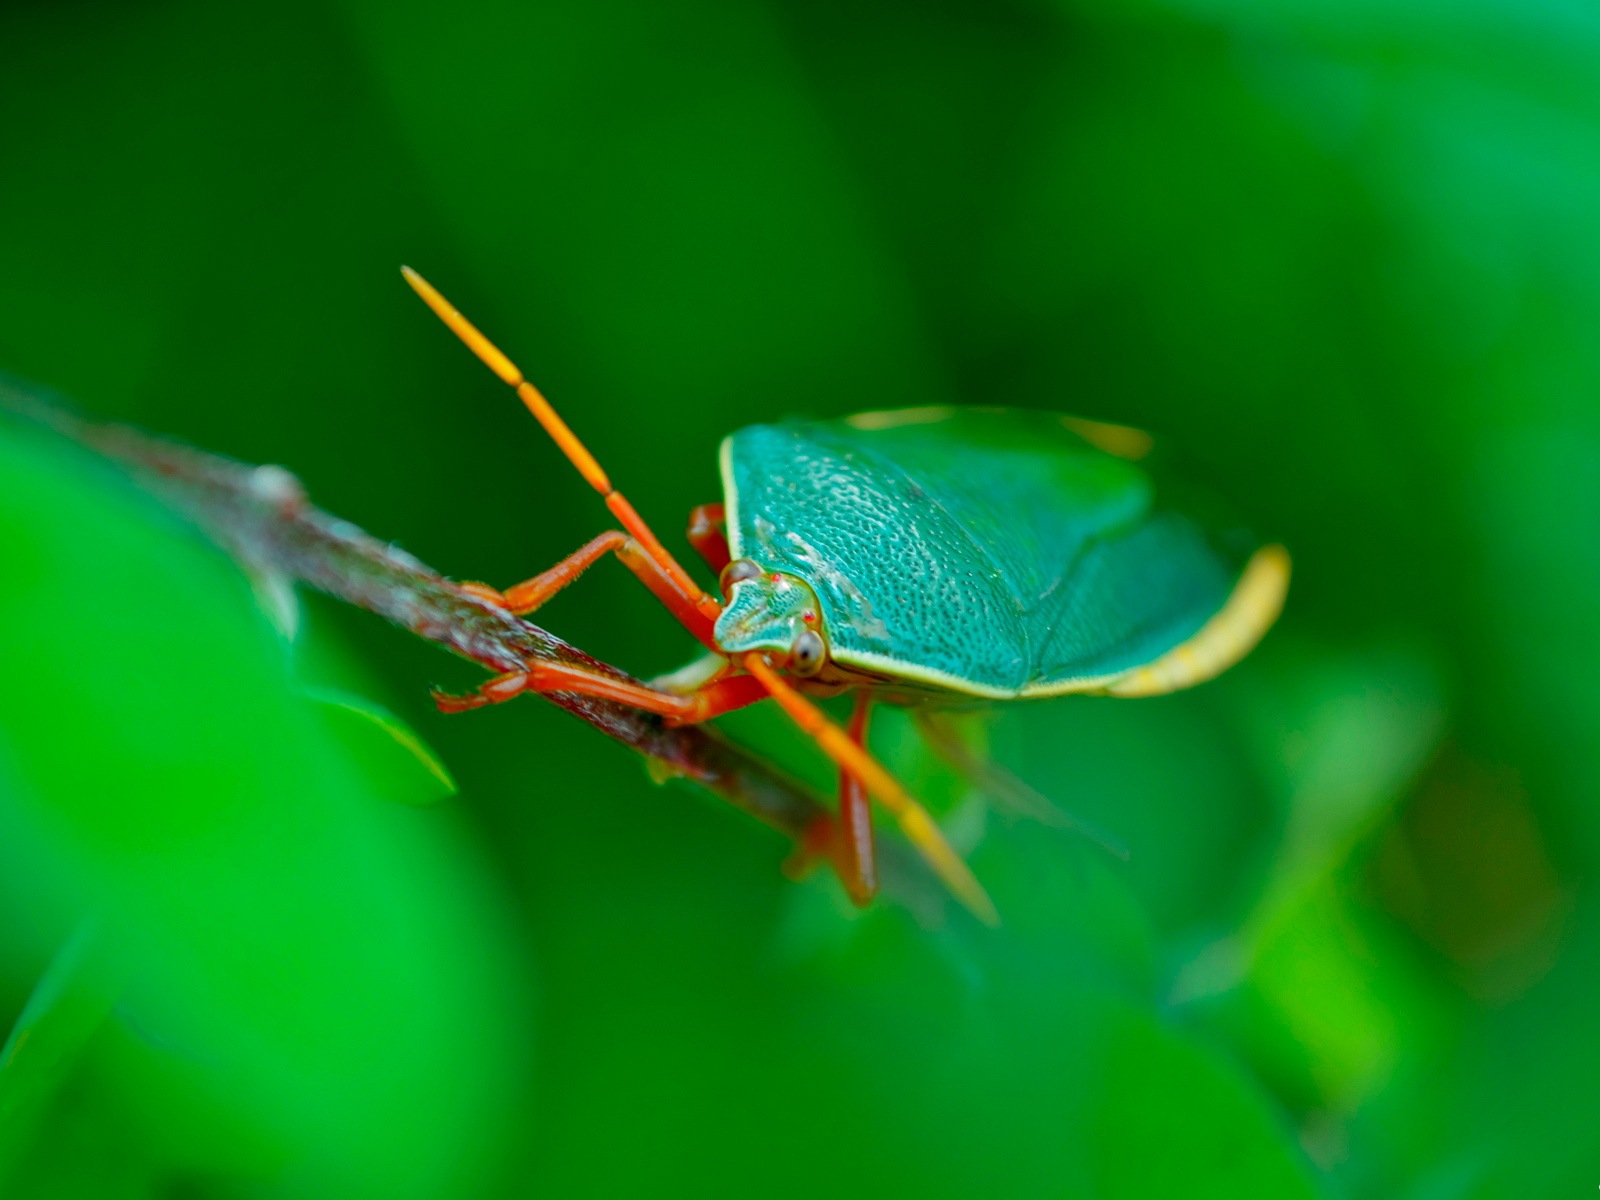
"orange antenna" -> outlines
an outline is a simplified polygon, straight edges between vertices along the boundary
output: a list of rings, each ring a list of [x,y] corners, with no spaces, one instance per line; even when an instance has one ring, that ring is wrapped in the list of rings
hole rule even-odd
[[[860,779],[870,793],[888,809],[910,841],[954,895],[981,920],[990,925],[999,925],[999,917],[992,901],[962,858],[954,851],[929,813],[865,750],[850,739],[847,733],[828,719],[822,711],[802,696],[756,651],[744,655],[743,665],[767,690],[788,716],[807,734],[840,769]]]
[[[840,769],[856,777],[896,819],[904,833],[952,893],[982,921],[998,925],[998,913],[984,889],[945,838],[927,811],[864,749],[793,688],[758,653],[746,654],[743,664],[792,719]],[[720,602],[700,589],[613,484],[598,462],[521,370],[420,275],[403,265],[402,276],[430,308],[484,364],[512,389],[638,544],[707,619],[714,621],[723,609]]]
[[[538,389],[526,379],[518,367],[422,277],[406,265],[401,267],[402,276],[435,314],[497,376],[516,391],[520,399],[587,482],[602,496],[608,508],[654,561],[664,570],[703,615],[714,621],[723,608],[718,600],[703,591],[667,550],[627,499],[615,488],[593,454],[581,442]]]

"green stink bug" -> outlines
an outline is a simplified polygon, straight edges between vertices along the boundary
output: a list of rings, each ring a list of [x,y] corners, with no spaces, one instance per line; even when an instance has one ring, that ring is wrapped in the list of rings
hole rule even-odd
[[[840,420],[750,426],[727,437],[720,452],[724,500],[692,512],[688,539],[720,578],[722,601],[703,591],[664,546],[546,400],[512,363],[420,276],[403,267],[407,281],[439,316],[523,401],[624,527],[600,535],[554,567],[503,592],[480,584],[463,585],[515,613],[531,613],[606,553],[616,554],[711,653],[709,669],[662,686],[627,683],[565,667],[541,667],[496,677],[467,697],[437,696],[441,709],[454,712],[511,699],[526,691],[583,693],[629,704],[676,722],[699,722],[771,696],[839,767],[840,812],[807,838],[806,853],[830,859],[853,899],[866,904],[877,886],[868,795],[883,804],[945,883],[977,916],[994,921],[992,902],[928,814],[864,748],[870,704],[1022,699],[1080,693],[1146,697],[1193,686],[1230,667],[1253,648],[1281,612],[1291,570],[1286,550],[1219,533],[1166,497],[1137,460],[1150,445],[1140,431],[1026,410],[929,408],[860,414]],[[849,728],[839,728],[805,697],[848,691],[857,698]]]

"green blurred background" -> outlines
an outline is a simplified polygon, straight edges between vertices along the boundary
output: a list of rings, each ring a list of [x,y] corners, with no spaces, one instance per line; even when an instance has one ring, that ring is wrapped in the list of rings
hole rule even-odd
[[[874,747],[949,816],[1007,919],[997,933],[959,917],[929,929],[892,903],[855,914],[830,880],[784,881],[782,839],[686,786],[656,787],[629,752],[534,700],[448,720],[432,712],[425,685],[471,686],[479,674],[369,616],[313,599],[290,649],[230,562],[83,455],[8,425],[0,441],[0,1024],[18,1023],[0,1073],[0,1193],[30,1197],[944,1196],[1525,1198],[1591,1194],[1600,1181],[1600,928],[1593,885],[1600,845],[1600,10],[1572,0],[977,0],[531,4],[30,2],[0,6],[0,366],[107,416],[301,474],[318,502],[459,577],[511,582],[547,565],[605,526],[605,512],[511,397],[425,313],[395,271],[420,268],[528,369],[672,544],[690,505],[716,498],[715,443],[743,422],[935,402],[1029,405],[1148,427],[1298,563],[1288,614],[1258,654],[1215,685],[1157,701],[1067,700],[999,711],[981,729],[999,762],[1130,843],[1126,865],[1061,832],[987,813],[885,716]],[[621,570],[605,564],[539,620],[593,653],[647,675],[689,658],[687,638]],[[363,701],[389,709],[433,746],[460,786],[453,800],[362,716]],[[767,713],[728,726],[822,788],[827,772]]]

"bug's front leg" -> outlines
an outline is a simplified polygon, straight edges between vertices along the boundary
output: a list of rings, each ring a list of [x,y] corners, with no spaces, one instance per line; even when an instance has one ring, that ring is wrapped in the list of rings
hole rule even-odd
[[[632,536],[617,530],[611,530],[599,535],[547,570],[502,592],[481,583],[458,584],[461,590],[520,615],[534,612],[556,594],[571,584],[598,560],[608,554],[614,554],[702,644],[713,650],[717,649],[713,633],[714,622]]]
[[[432,696],[441,712],[452,714],[512,700],[526,692],[542,693],[569,692],[617,702],[668,718],[672,724],[695,724],[765,699],[769,693],[758,680],[749,675],[715,678],[689,693],[671,693],[572,666],[553,663],[537,663],[524,670],[497,675],[469,695],[452,695],[435,691]]]

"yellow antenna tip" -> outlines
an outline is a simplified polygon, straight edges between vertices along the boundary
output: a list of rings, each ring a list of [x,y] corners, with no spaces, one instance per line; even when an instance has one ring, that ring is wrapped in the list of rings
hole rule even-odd
[[[523,383],[524,377],[519,369],[429,283],[418,273],[406,265],[401,265],[401,272],[404,279],[442,322],[487,366],[508,385],[515,388]]]

